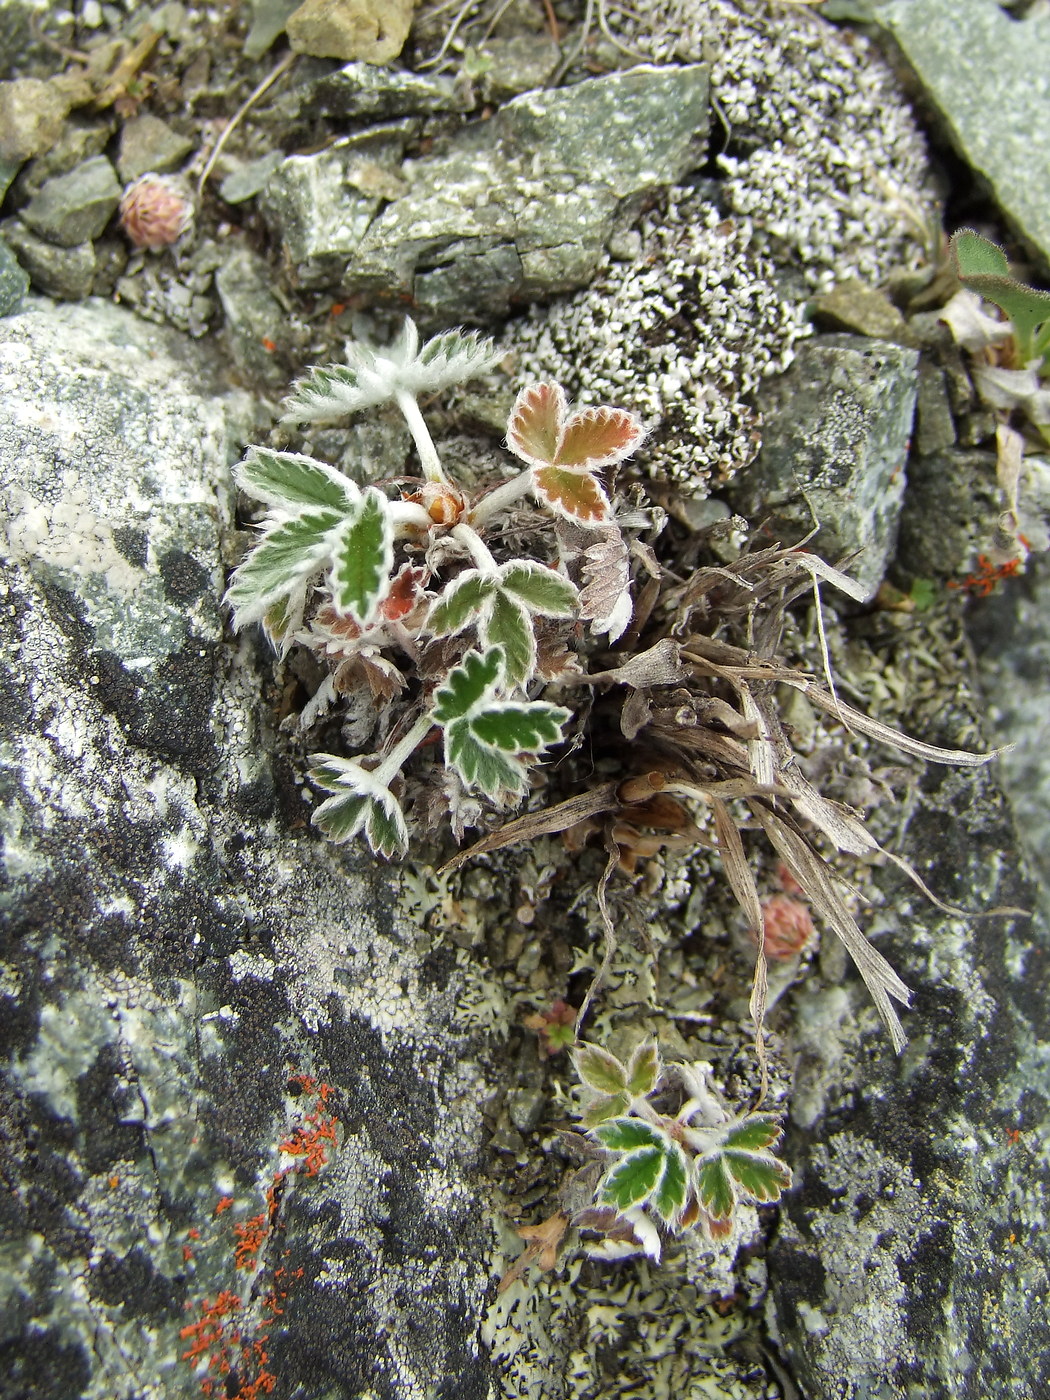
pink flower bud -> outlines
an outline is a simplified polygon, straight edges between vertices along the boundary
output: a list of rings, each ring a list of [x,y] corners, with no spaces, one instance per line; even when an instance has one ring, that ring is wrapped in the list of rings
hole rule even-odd
[[[195,211],[189,191],[181,181],[153,173],[146,173],[127,186],[120,201],[119,218],[122,229],[136,247],[157,250],[174,244],[192,225]]]
[[[764,950],[767,958],[774,961],[785,961],[799,954],[805,947],[814,933],[814,928],[810,911],[804,903],[786,894],[777,894],[762,902],[764,925]]]

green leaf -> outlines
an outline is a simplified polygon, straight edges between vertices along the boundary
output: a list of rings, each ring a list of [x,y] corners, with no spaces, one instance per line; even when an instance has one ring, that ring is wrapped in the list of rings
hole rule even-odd
[[[303,507],[328,507],[342,511],[361,494],[355,484],[332,467],[305,455],[274,451],[260,447],[252,447],[244,459],[234,470],[236,482],[247,494],[272,506],[293,510]]]
[[[627,1092],[627,1074],[624,1066],[615,1056],[598,1046],[588,1043],[576,1050],[573,1058],[579,1077],[584,1084],[600,1093],[617,1096]]]
[[[359,354],[355,365],[334,365],[312,368],[293,387],[292,393],[285,401],[282,422],[289,423],[327,420],[347,415],[378,404],[393,396],[393,388],[389,380],[373,372],[370,367],[375,357]]]
[[[732,1183],[721,1154],[703,1159],[695,1165],[695,1189],[701,1205],[708,1215],[717,1220],[728,1219],[732,1214],[735,1203],[735,1195]]]
[[[728,1131],[722,1141],[723,1147],[746,1151],[757,1151],[770,1148],[780,1137],[782,1131],[780,1123],[775,1117],[768,1115],[749,1115]]]
[[[951,249],[955,256],[960,279],[973,275],[992,274],[1009,274],[1008,258],[1000,247],[970,229],[961,229],[951,238]]]
[[[337,792],[346,790],[348,783],[348,771],[351,767],[351,761],[336,756],[324,754],[313,754],[314,766],[309,769],[307,776],[312,783],[328,791]]]
[[[686,1157],[678,1143],[670,1142],[665,1146],[663,1172],[652,1199],[652,1205],[667,1223],[674,1223],[683,1210],[686,1202],[688,1183],[688,1171]]]
[[[400,806],[391,793],[384,798],[371,801],[366,824],[366,834],[373,853],[389,858],[405,853],[408,846],[408,831]]]
[[[350,509],[333,552],[331,583],[334,605],[339,612],[351,615],[362,627],[371,621],[379,603],[389,590],[393,553],[393,532],[386,499],[375,487],[369,487]]]
[[[628,1067],[628,1089],[633,1098],[643,1098],[652,1092],[658,1080],[661,1069],[659,1053],[655,1041],[647,1041],[638,1046],[632,1054]]]
[[[272,604],[292,590],[297,583],[317,570],[331,555],[331,532],[340,521],[340,514],[332,510],[310,510],[295,518],[270,527],[234,573],[225,599],[234,610],[234,627],[238,629],[265,616]]]
[[[514,753],[535,753],[561,739],[561,727],[571,716],[569,710],[540,702],[519,703],[499,703],[488,705],[470,719],[472,732],[481,742],[504,751]]]
[[[497,590],[482,625],[482,641],[488,646],[500,646],[504,654],[504,679],[509,686],[523,686],[533,673],[536,657],[535,642],[530,618],[524,608],[500,590]]]
[[[925,578],[918,578],[913,581],[909,596],[913,602],[917,611],[922,612],[931,608],[936,600],[936,589],[932,580]]]
[[[579,598],[578,590],[572,583],[552,569],[537,563],[515,561],[502,567],[500,580],[502,588],[533,612],[545,616],[557,618],[569,618],[576,614]]]
[[[435,336],[424,344],[415,360],[405,366],[398,376],[401,384],[415,394],[437,391],[454,384],[461,383],[486,372],[503,358],[505,351],[497,348],[492,340],[480,337],[478,333],[452,330]]]
[[[611,1168],[603,1181],[600,1193],[600,1199],[615,1206],[622,1212],[641,1204],[652,1194],[662,1176],[665,1154],[660,1148],[650,1147],[632,1153],[624,1157]]]
[[[493,579],[477,570],[466,570],[448,585],[432,606],[428,615],[424,630],[437,637],[458,633],[480,612],[493,593],[496,585]]]
[[[587,1107],[581,1115],[584,1126],[593,1128],[610,1119],[624,1114],[629,1106],[629,1099],[626,1093],[609,1096],[604,1096],[596,1100]]]
[[[527,786],[527,774],[524,764],[479,741],[471,731],[471,719],[459,717],[445,726],[445,757],[447,766],[455,769],[468,787],[475,787],[494,799],[505,791],[518,795],[523,794]]]
[[[655,1146],[663,1150],[671,1145],[665,1134],[653,1125],[641,1119],[633,1117],[623,1117],[596,1127],[595,1134],[605,1147],[611,1150],[629,1152],[642,1147]]]
[[[468,652],[457,667],[450,672],[444,684],[435,691],[433,715],[435,722],[443,725],[466,715],[495,689],[503,670],[503,655],[499,648],[493,647],[483,654],[476,651]]]
[[[792,1178],[789,1168],[770,1153],[746,1153],[726,1148],[723,1153],[725,1165],[743,1192],[756,1202],[763,1203],[777,1200],[790,1187]]]
[[[332,842],[341,843],[350,840],[360,832],[367,818],[372,804],[369,797],[353,792],[342,792],[325,800],[313,811],[312,821]]]

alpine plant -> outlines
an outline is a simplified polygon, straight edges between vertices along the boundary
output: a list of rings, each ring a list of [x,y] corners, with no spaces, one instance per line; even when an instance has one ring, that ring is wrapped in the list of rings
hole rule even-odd
[[[374,852],[390,858],[405,852],[409,838],[403,771],[422,747],[423,782],[410,793],[418,821],[430,826],[441,809],[458,837],[488,806],[498,811],[518,802],[530,788],[530,772],[566,736],[571,710],[541,698],[544,686],[580,672],[577,654],[584,631],[614,643],[632,618],[628,535],[656,524],[659,512],[617,512],[602,474],[636,450],[645,435],[639,418],[620,408],[572,409],[557,383],[535,383],[522,388],[508,418],[507,447],[520,463],[517,473],[485,489],[470,492],[447,475],[419,406],[419,398],[488,372],[504,355],[489,340],[457,330],[420,343],[415,325],[407,319],[397,341],[381,351],[352,341],[345,364],[312,369],[295,386],[285,406],[285,424],[331,421],[393,401],[405,418],[418,453],[419,477],[361,487],[333,466],[307,455],[252,446],[234,473],[241,490],[266,508],[258,538],[233,575],[227,595],[237,630],[258,622],[278,651],[304,646],[321,661],[327,673],[302,716],[308,728],[339,699],[352,718],[343,728],[379,744],[371,753],[314,755],[309,778],[327,795],[314,810],[313,821],[333,842],[364,835]],[[432,762],[437,743],[444,763]]]

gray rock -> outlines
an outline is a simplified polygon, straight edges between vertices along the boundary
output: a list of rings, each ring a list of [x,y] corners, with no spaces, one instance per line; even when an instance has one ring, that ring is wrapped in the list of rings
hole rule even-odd
[[[924,456],[951,448],[955,445],[956,433],[945,371],[940,365],[924,354],[919,360],[914,449],[918,455]]]
[[[1031,18],[1016,18],[991,0],[930,0],[918,6],[910,0],[869,0],[872,17],[894,41],[912,69],[942,129],[968,166],[985,179],[1010,225],[1050,270],[1050,209],[1046,197],[1050,159],[1050,25],[1037,7]]]
[[[404,147],[413,128],[409,121],[379,127],[339,141],[317,154],[290,157],[283,161],[267,185],[259,203],[264,215],[282,240],[299,284],[308,288],[339,284],[347,264],[361,243],[384,197],[389,198],[404,187],[398,174]]]
[[[492,37],[478,48],[476,63],[486,65],[479,84],[484,100],[500,102],[545,85],[561,62],[561,51],[548,32],[540,34],[523,33],[504,37]]]
[[[0,83],[0,159],[18,163],[47,150],[59,137],[70,106],[69,100],[52,84],[33,77]]]
[[[297,9],[297,0],[251,0],[251,23],[244,45],[244,55],[251,61],[257,60],[268,50],[279,35],[284,32],[288,17]]]
[[[289,376],[281,361],[265,345],[278,343],[286,313],[269,288],[272,281],[272,268],[244,246],[230,248],[226,259],[215,275],[215,286],[225,314],[227,334],[234,361],[250,380],[274,388],[287,383]]]
[[[940,581],[959,580],[974,566],[977,553],[987,548],[989,533],[1001,510],[994,452],[950,449],[911,458],[908,487],[899,525],[898,558],[903,567],[916,576]]]
[[[408,297],[437,316],[477,319],[505,313],[514,301],[535,299],[586,284],[595,271],[606,242],[619,221],[655,188],[676,182],[701,161],[707,126],[708,73],[704,64],[676,68],[641,67],[588,80],[558,91],[531,93],[511,101],[490,120],[469,125],[442,152],[413,164],[410,190],[374,219],[346,269],[345,289]]]
[[[235,204],[243,202],[260,194],[286,159],[282,151],[272,151],[256,160],[236,165],[224,178],[219,187],[219,195],[226,203]]]
[[[149,113],[144,113],[128,121],[122,128],[117,168],[121,180],[128,183],[149,172],[163,173],[175,169],[194,146],[195,141],[176,132],[165,122]]]
[[[364,119],[388,119],[402,116],[469,111],[474,102],[468,85],[449,77],[376,66],[366,62],[354,62],[299,87],[291,95],[298,111],[304,115]]]
[[[237,1297],[226,1331],[267,1337],[268,1371],[305,1399],[373,1392],[398,1400],[439,1393],[479,1400],[488,1392],[488,1365],[474,1338],[488,1276],[486,1215],[464,1177],[482,1135],[480,1102],[490,1094],[450,1017],[459,986],[455,959],[432,951],[396,909],[394,878],[311,837],[301,792],[273,756],[273,735],[260,700],[271,662],[223,639],[221,533],[229,524],[230,412],[243,432],[248,401],[228,405],[200,387],[221,383],[221,367],[192,345],[105,303],[33,308],[7,323],[0,355],[0,464],[6,515],[2,666],[3,977],[0,1034],[11,1063],[0,1092],[0,1165],[6,1182],[0,1328],[6,1378],[20,1395],[168,1400],[200,1396],[200,1376],[181,1358],[220,1290]],[[300,1161],[280,1149],[315,1103],[294,1074],[330,1083],[337,1140],[317,1174],[276,1174]],[[244,1385],[258,1373],[229,1339],[230,1358]]]
[[[801,342],[791,371],[763,387],[758,398],[764,422],[762,451],[742,476],[734,497],[735,508],[753,521],[765,521],[774,536],[793,544],[821,525],[811,546],[831,563],[855,553],[846,568],[874,596],[894,547],[905,484],[904,472],[917,388],[917,351],[885,342],[837,334]]]
[[[0,237],[0,316],[6,316],[17,309],[29,287],[29,277],[19,263],[7,242]]]
[[[100,234],[117,208],[121,192],[113,167],[104,156],[95,156],[67,173],[48,179],[22,212],[22,218],[35,231],[52,242],[67,248],[88,242]]]
[[[881,874],[883,906],[877,917],[878,946],[915,991],[914,1010],[903,1017],[911,1043],[897,1062],[855,984],[802,987],[793,1012],[797,1077],[785,1154],[797,1171],[769,1260],[777,1325],[806,1400],[1037,1400],[1050,1389],[1050,1327],[1041,1300],[1050,1286],[1045,1245],[1050,1178],[1042,1148],[1050,1123],[1046,1070],[1050,1024],[1043,971],[1050,949],[1050,928],[1027,919],[966,920],[932,909],[902,876]],[[933,769],[924,777],[902,850],[941,897],[975,907],[1034,906],[1010,815],[987,770],[975,776]],[[973,727],[956,694],[942,707],[935,741],[952,744]]]
[[[60,300],[81,300],[91,294],[96,270],[96,258],[93,246],[90,242],[72,248],[59,247],[37,236],[18,219],[5,220],[0,228],[6,241],[14,251],[38,291]]]
[[[93,157],[102,154],[113,133],[113,126],[107,122],[95,122],[88,124],[70,119],[64,123],[60,135],[48,149],[33,159],[20,176],[17,188],[20,196],[27,199],[35,195],[50,178],[67,173]]]
[[[407,38],[415,0],[304,0],[287,20],[286,29],[290,46],[295,52],[343,60],[363,60],[376,64],[385,64],[398,56]]]

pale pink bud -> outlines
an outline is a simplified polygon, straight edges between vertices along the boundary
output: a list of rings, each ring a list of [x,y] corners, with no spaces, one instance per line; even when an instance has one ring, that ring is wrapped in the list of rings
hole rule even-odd
[[[193,225],[194,207],[188,190],[179,180],[147,172],[127,186],[120,201],[119,216],[121,226],[131,242],[137,247],[156,250],[173,244]]]
[[[764,950],[767,958],[776,961],[787,960],[799,954],[805,947],[814,933],[814,928],[810,911],[804,903],[786,894],[777,894],[762,902],[764,929]]]

